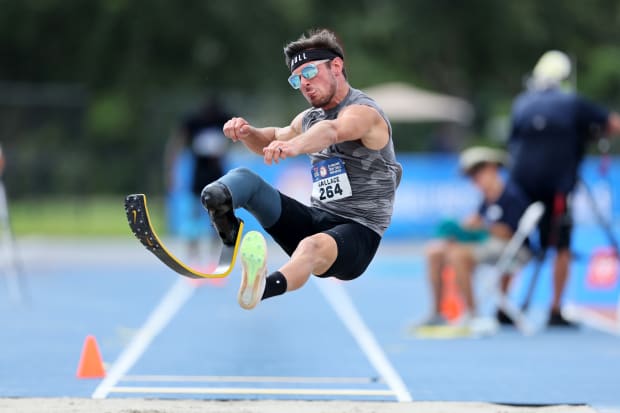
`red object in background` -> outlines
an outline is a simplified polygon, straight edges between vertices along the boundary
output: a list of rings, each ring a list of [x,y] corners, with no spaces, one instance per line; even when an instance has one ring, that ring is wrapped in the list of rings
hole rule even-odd
[[[606,290],[615,288],[618,282],[618,277],[620,268],[619,259],[612,248],[601,248],[594,253],[590,261],[588,268],[586,280],[586,286],[590,289]]]
[[[464,310],[464,304],[457,287],[456,282],[456,278],[454,270],[450,267],[446,266],[442,274],[442,297],[440,305],[441,313],[448,321],[455,321],[461,316]]]
[[[88,335],[85,340],[76,375],[79,379],[101,378],[105,378],[105,370],[99,349],[95,337],[91,335]]]

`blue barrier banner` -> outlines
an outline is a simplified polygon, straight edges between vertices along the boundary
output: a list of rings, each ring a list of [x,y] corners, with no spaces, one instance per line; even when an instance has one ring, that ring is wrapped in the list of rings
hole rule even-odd
[[[446,218],[462,219],[475,212],[480,200],[480,194],[468,180],[458,173],[458,155],[426,154],[398,154],[398,159],[403,166],[403,178],[397,191],[395,207],[392,223],[386,234],[386,238],[403,239],[422,239],[432,237],[439,221]],[[248,167],[284,193],[304,203],[308,204],[312,188],[312,183],[309,158],[303,156],[284,160],[279,164],[265,165],[261,156],[236,153],[229,160],[227,164],[228,169],[240,166]],[[600,171],[601,157],[591,156],[584,161],[581,174],[596,200],[596,204],[607,220],[620,216],[620,181],[620,157],[611,158],[609,170],[604,174]],[[574,195],[573,203],[576,225],[598,225],[591,201],[582,187],[578,187]],[[179,162],[178,182],[180,190],[185,190],[183,182],[188,160]],[[245,219],[247,229],[259,229],[258,225],[250,215],[240,212],[240,216]],[[169,214],[170,219],[174,219],[175,214]]]

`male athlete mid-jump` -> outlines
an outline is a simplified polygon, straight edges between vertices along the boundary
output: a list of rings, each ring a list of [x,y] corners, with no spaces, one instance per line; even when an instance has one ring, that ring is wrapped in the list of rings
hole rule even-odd
[[[223,127],[224,134],[235,142],[240,141],[254,152],[262,156],[268,165],[277,164],[290,157],[307,154],[311,161],[310,173],[313,181],[310,207],[282,194],[246,167],[235,169],[204,188],[201,199],[225,245],[235,244],[240,224],[234,213],[235,208],[244,208],[254,215],[262,226],[291,258],[281,267],[267,276],[266,243],[261,233],[253,231],[244,236],[240,250],[243,268],[238,300],[244,309],[254,308],[260,300],[295,290],[303,286],[312,274],[322,277],[335,277],[342,280],[351,280],[361,275],[374,257],[383,234],[391,221],[395,192],[402,175],[402,168],[395,157],[390,123],[380,107],[370,97],[348,85],[343,48],[332,31],[322,29],[312,31],[287,45],[284,49],[286,63],[291,73],[288,80],[293,88],[300,91],[311,107],[297,115],[288,126],[257,128],[240,117],[231,118]]]

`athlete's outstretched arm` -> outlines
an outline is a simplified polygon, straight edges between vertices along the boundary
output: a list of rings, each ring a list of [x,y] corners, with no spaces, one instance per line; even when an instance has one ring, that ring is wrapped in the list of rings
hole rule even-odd
[[[383,148],[389,142],[389,133],[387,124],[375,109],[364,105],[351,105],[342,111],[336,119],[319,121],[306,131],[286,141],[274,141],[267,145],[263,150],[265,162],[269,164],[297,155],[318,152],[336,143],[354,140],[361,140],[364,146],[376,150]]]
[[[300,133],[302,114],[299,114],[287,127],[270,127],[258,128],[251,125],[243,118],[239,117],[235,117],[226,122],[223,128],[224,135],[236,142],[240,141],[249,149],[255,153],[263,156],[263,149],[275,140],[280,140],[284,141],[292,139]]]

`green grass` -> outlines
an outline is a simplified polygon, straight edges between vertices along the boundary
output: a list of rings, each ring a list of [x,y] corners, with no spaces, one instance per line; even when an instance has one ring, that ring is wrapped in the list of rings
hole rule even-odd
[[[123,236],[131,234],[124,211],[124,196],[90,196],[85,198],[73,197],[34,199],[26,199],[9,201],[9,215],[13,231],[16,236],[28,236],[32,235],[51,236]],[[148,201],[150,217],[159,233],[164,233],[165,227],[164,208],[163,199],[150,197]]]

